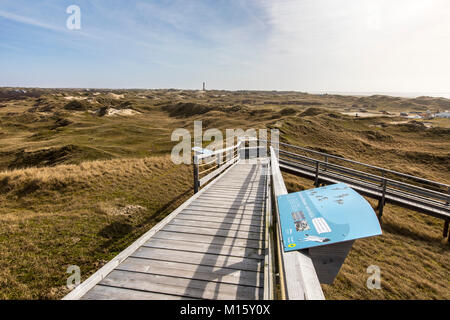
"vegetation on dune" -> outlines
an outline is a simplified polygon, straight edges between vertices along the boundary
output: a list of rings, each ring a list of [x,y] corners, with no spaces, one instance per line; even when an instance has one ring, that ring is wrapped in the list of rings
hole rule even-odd
[[[80,265],[83,280],[159,221],[192,194],[192,172],[189,166],[176,166],[171,163],[169,154],[175,142],[170,141],[172,131],[177,128],[193,129],[193,121],[202,120],[204,129],[217,128],[224,132],[228,128],[279,128],[281,141],[450,184],[450,125],[447,118],[432,120],[433,128],[428,128],[419,120],[411,121],[382,115],[370,118],[345,115],[343,111],[365,109],[394,112],[417,109],[435,111],[446,106],[449,100],[424,97],[409,99],[383,96],[351,97],[332,95],[313,95],[295,92],[151,90],[119,90],[39,89],[23,92],[13,88],[0,88],[0,298],[55,299],[65,296],[68,265]],[[448,299],[450,273],[448,244],[442,240],[442,221],[414,212],[388,205],[384,210],[383,236],[357,241],[334,284],[323,286],[327,299]],[[365,269],[372,264],[379,265],[382,273],[382,290],[370,290],[365,286],[368,275]],[[288,190],[295,191],[313,187],[311,181],[284,174]],[[139,111],[132,115],[108,113],[109,108]]]
[[[137,159],[121,159],[106,161],[85,162],[80,165],[62,165],[50,168],[33,168],[0,173],[0,299],[57,299],[68,293],[65,283],[68,276],[66,270],[69,265],[78,265],[81,269],[83,280],[112,258],[192,195],[190,166],[174,166],[168,156]]]

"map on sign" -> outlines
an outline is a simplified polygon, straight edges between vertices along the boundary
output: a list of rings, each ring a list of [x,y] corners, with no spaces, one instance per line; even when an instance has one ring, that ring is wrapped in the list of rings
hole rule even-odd
[[[373,236],[380,235],[381,230],[377,216],[368,202],[360,195],[344,183],[340,183],[319,188],[278,196],[278,202],[284,250],[289,251],[297,250]]]

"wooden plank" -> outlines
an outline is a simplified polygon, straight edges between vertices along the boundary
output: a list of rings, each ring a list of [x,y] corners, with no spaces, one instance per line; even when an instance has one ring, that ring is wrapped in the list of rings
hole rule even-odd
[[[248,192],[259,193],[257,192],[262,193],[264,192],[264,185],[259,184],[257,185],[248,185],[246,182],[242,181],[243,182],[237,185],[225,184],[216,185],[213,190],[223,191],[244,192],[244,191]],[[244,186],[246,187],[244,189],[243,185]]]
[[[177,262],[184,262],[189,261],[190,263],[207,266],[224,267],[240,270],[255,271],[261,271],[262,262],[258,260],[240,257],[223,256],[214,254],[189,252],[174,250],[154,248],[141,247],[130,257],[142,258],[146,258],[155,260],[159,260]]]
[[[244,202],[256,202],[254,201],[261,203],[265,201],[265,198],[263,194],[259,195],[253,195],[249,194],[245,195],[241,194],[240,195],[236,194],[237,195],[228,194],[218,193],[216,194],[207,194],[205,198],[208,199],[213,199],[219,202],[239,201]]]
[[[264,204],[260,201],[256,202],[252,201],[246,201],[242,202],[238,199],[234,201],[233,200],[229,200],[225,202],[220,201],[215,199],[211,199],[209,200],[199,200],[192,204],[192,206],[196,206],[211,207],[219,209],[235,209],[240,210],[238,209],[244,210],[248,209],[249,210],[262,210]]]
[[[259,188],[264,185],[263,182],[264,176],[265,175],[261,174],[257,177],[253,178],[251,178],[242,173],[241,177],[228,177],[227,175],[227,180],[224,180],[220,181],[220,183],[216,185],[218,188],[222,188],[227,186],[230,185],[235,187],[236,188],[240,189],[244,187],[248,187],[253,188],[257,187]]]
[[[141,291],[130,289],[114,287],[102,285],[96,285],[84,295],[81,299],[84,300],[198,300],[193,298],[188,298],[174,295],[170,295],[152,292]]]
[[[183,251],[190,252],[207,253],[228,256],[242,257],[254,259],[261,260],[263,259],[263,255],[260,249],[247,248],[228,246],[223,245],[219,244],[212,244],[189,242],[174,240],[152,238],[142,246],[146,247],[166,249]]]
[[[204,194],[205,197],[217,199],[225,199],[223,200],[232,199],[250,199],[254,200],[259,199],[257,200],[262,200],[265,198],[264,193],[258,194],[243,193],[239,193],[231,194],[232,193],[218,192],[220,191],[214,192],[215,191],[211,192],[208,192]]]
[[[263,216],[262,208],[222,208],[211,206],[212,205],[194,204],[196,205],[191,205],[186,209],[189,210],[198,210],[206,212],[208,212],[212,211],[216,213],[220,213],[226,215],[226,216],[239,215],[239,214],[253,216]]]
[[[245,193],[231,193],[223,191],[224,192],[214,192],[206,194],[205,193],[205,198],[208,199],[216,199],[221,201],[240,200],[253,200],[264,201],[265,198],[264,193],[259,194]]]
[[[198,214],[202,215],[206,217],[212,217],[220,219],[226,218],[233,219],[237,222],[239,221],[249,220],[253,223],[259,223],[264,219],[263,215],[257,212],[253,214],[251,213],[245,213],[245,211],[238,212],[228,211],[225,212],[221,211],[216,211],[210,210],[212,209],[207,207],[208,211],[202,210],[203,208],[196,207],[192,207],[183,211],[184,214],[194,214],[198,215]]]
[[[196,234],[209,235],[217,237],[221,237],[236,238],[257,240],[261,240],[263,236],[259,233],[251,232],[244,232],[232,230],[219,230],[207,228],[181,226],[169,224],[164,227],[163,230],[166,231],[180,232],[181,233]]]
[[[100,284],[118,287],[159,293],[173,295],[178,295],[191,298],[214,299],[225,299],[229,300],[240,299],[261,299],[261,289],[259,288],[212,282],[198,280],[194,280],[141,273],[113,270]]]
[[[170,276],[190,279],[201,280],[225,283],[258,287],[263,287],[263,274],[259,272],[238,270],[219,267],[204,266],[187,263],[162,261],[158,260],[145,259],[129,257],[116,269],[119,270],[138,272]]]
[[[229,162],[209,173],[207,175],[202,178],[198,180],[199,186],[201,186],[205,184],[215,177],[222,173],[225,170],[229,167],[236,163],[239,159],[236,159]]]
[[[197,220],[191,219],[193,220],[181,219],[177,218],[177,219],[172,220],[171,225],[181,225],[185,226],[209,228],[214,229],[233,230],[246,232],[247,231],[262,233],[263,231],[262,225],[258,226],[254,226],[237,223],[213,222],[209,222]]]
[[[264,190],[249,190],[251,189],[237,190],[239,189],[234,190],[229,188],[225,188],[223,189],[214,189],[209,192],[205,197],[210,195],[211,194],[219,196],[236,197],[236,196],[245,197],[254,197],[259,198],[263,197],[265,193]]]
[[[263,246],[262,241],[253,240],[249,239],[229,238],[221,237],[217,237],[205,235],[183,234],[184,233],[171,232],[159,231],[153,238],[179,240],[191,242],[196,242],[216,244],[220,244],[238,247],[251,248],[259,249]]]
[[[205,215],[200,211],[190,211],[186,210],[178,215],[177,218],[180,219],[192,220],[201,221],[223,223],[254,226],[258,227],[262,225],[262,219],[256,220],[251,218],[241,218],[237,219],[236,217],[226,217],[220,214],[216,215]]]
[[[191,206],[200,206],[217,208],[234,209],[251,209],[249,210],[257,209],[261,209],[264,205],[260,203],[252,203],[248,204],[244,203],[241,203],[237,201],[233,202],[231,201],[228,203],[223,203],[216,201],[213,200],[215,199],[208,200],[204,200],[200,199],[193,202]]]
[[[261,199],[251,200],[253,199],[241,199],[237,198],[225,199],[219,199],[215,197],[203,197],[205,198],[198,199],[191,205],[202,204],[208,205],[212,204],[216,204],[216,206],[220,205],[220,207],[229,208],[235,208],[235,207],[239,208],[244,206],[247,207],[263,207],[265,202]]]
[[[252,188],[259,188],[264,187],[262,176],[253,179],[249,179],[248,177],[235,178],[231,178],[227,180],[223,180],[218,184],[215,186],[218,188],[231,186],[238,189],[243,189],[247,187]]]
[[[225,188],[216,188],[211,190],[212,192],[233,195],[241,195],[239,194],[247,195],[251,195],[260,196],[264,194],[264,190],[262,190],[258,188],[248,188],[244,189],[234,188],[227,188],[223,187]]]

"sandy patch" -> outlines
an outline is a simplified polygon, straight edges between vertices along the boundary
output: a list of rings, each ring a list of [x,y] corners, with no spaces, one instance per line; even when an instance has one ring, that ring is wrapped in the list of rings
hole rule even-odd
[[[81,97],[71,96],[67,96],[63,98],[70,101],[75,100],[85,100],[88,98],[86,97]]]
[[[124,98],[124,94],[120,94],[108,93],[108,96],[115,99],[122,99]]]
[[[137,115],[142,113],[132,109],[122,109],[108,108],[105,110],[100,109],[96,111],[97,114],[105,116],[112,116],[116,115],[127,116],[132,116]]]

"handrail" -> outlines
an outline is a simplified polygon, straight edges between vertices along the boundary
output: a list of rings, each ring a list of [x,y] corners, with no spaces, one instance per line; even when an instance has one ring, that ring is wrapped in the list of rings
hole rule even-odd
[[[213,153],[207,154],[196,155],[197,159],[200,160],[204,158],[212,157],[213,156],[222,153],[224,153],[230,150],[240,147],[240,146],[242,142],[240,139],[239,141],[236,145],[232,146],[222,149],[211,152]]]
[[[338,160],[344,161],[355,164],[364,166],[373,169],[379,170],[382,172],[394,174],[400,176],[422,182],[431,184],[442,187],[450,188],[450,185],[443,183],[434,181],[419,177],[403,173],[388,169],[386,169],[376,166],[363,163],[358,161],[345,158],[325,153],[306,148],[285,143],[277,142],[277,144],[289,147],[312,153],[329,158],[332,158]],[[265,142],[272,142],[269,140],[259,140]]]
[[[193,155],[193,164],[194,186],[194,193],[198,192],[200,187],[208,182],[226,169],[231,165],[236,162],[240,159],[240,150],[242,141],[240,139],[237,144],[226,148],[214,151],[208,154]],[[213,160],[204,164],[200,165],[200,161],[203,159],[210,158],[215,156],[215,160]],[[200,166],[211,165],[213,166],[204,170],[200,172]],[[230,159],[226,159],[226,161],[222,163],[222,158],[229,158],[228,154],[231,150],[233,153]],[[200,179],[199,176],[206,173],[209,173]],[[226,155],[224,154],[228,155],[224,157],[219,155]],[[233,154],[237,151],[237,155]],[[215,162],[217,164],[212,165]]]
[[[300,155],[283,150],[275,149],[284,154],[289,155],[294,159],[299,158],[311,162],[318,163],[322,165],[328,169],[333,169],[333,168],[337,171],[344,173],[351,173],[365,176],[366,179],[381,183],[384,180],[392,185],[404,190],[406,189],[411,192],[416,191],[413,189],[416,189],[429,194],[443,201],[447,201],[449,195],[438,191],[428,189],[418,186],[395,180],[390,178],[384,177],[354,169],[323,161],[317,159],[313,159]]]
[[[280,221],[277,198],[280,195],[287,194],[287,190],[284,182],[276,155],[273,147],[270,147],[270,163],[272,178],[272,189],[274,197],[274,204],[276,211],[277,225],[276,230],[279,249],[280,260],[280,274],[282,298],[293,300],[324,300],[325,298],[316,272],[311,258],[303,251],[296,251],[284,252],[282,244]]]

